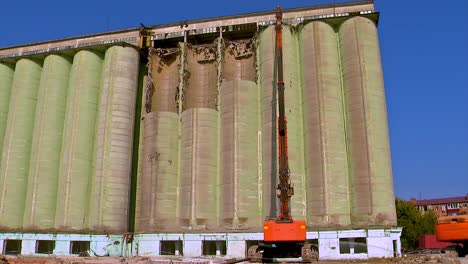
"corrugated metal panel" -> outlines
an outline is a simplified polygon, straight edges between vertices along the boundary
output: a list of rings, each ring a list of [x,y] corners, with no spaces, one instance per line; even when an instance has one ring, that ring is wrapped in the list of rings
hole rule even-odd
[[[126,232],[127,226],[132,156],[132,148],[135,107],[136,91],[138,80],[139,55],[136,49],[128,47],[113,46],[106,51],[102,71],[101,92],[97,119],[93,163],[94,172],[91,181],[91,193],[89,223],[89,229],[110,232]]]
[[[0,226],[9,229],[14,229],[21,228],[23,223],[23,218],[27,188],[27,182],[32,141],[38,90],[42,67],[42,63],[29,59],[22,59],[17,62],[16,66],[11,94],[8,121],[6,129],[0,172]]]
[[[30,163],[29,168],[28,186],[23,224],[25,229],[41,230],[54,228],[57,193],[63,132],[68,91],[68,85],[72,59],[58,55],[50,55],[45,58],[39,87],[36,114],[36,119],[34,129]]]
[[[396,225],[393,186],[385,98],[377,32],[374,22],[366,18],[360,17],[355,17],[344,22],[339,31],[341,55],[343,68],[344,85],[347,104],[347,122],[351,160],[351,179],[352,215],[353,225],[361,226],[372,225]]]
[[[99,99],[99,95],[102,64],[102,55],[95,52],[83,50],[75,54],[71,71],[69,91],[66,114],[61,162],[61,168],[58,186],[56,220],[56,228],[62,230],[82,230],[88,228],[88,205],[90,201],[90,189],[93,159],[93,147],[95,135],[95,129]]]
[[[331,26],[323,22],[313,22],[304,26],[301,32],[301,55],[303,71],[303,87],[304,91],[303,102],[305,111],[304,116],[304,129],[306,145],[305,155],[306,159],[307,183],[308,225],[316,227],[350,226],[349,186],[345,127],[339,53],[336,33]]]

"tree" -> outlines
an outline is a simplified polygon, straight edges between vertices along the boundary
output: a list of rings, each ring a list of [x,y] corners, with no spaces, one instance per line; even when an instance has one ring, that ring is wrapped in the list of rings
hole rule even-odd
[[[428,234],[435,234],[435,226],[437,222],[437,217],[432,211],[428,212],[423,215],[414,205],[403,200],[398,198],[395,200],[397,216],[397,220],[398,226],[403,227],[402,235],[401,237],[402,247],[405,249],[414,249],[418,247],[418,240],[421,235]]]

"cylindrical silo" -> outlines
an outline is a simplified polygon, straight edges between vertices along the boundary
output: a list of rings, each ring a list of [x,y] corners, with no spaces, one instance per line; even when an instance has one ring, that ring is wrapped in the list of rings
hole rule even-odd
[[[67,99],[69,76],[71,65],[71,60],[67,57],[59,55],[50,55],[45,58],[39,87],[34,130],[33,136],[26,202],[23,223],[24,230],[41,230],[54,228],[55,214],[57,194],[57,184],[58,182],[63,131]]]
[[[283,26],[282,32],[283,32],[282,42],[283,46],[283,69],[285,92],[285,113],[287,121],[287,140],[288,156],[291,182],[294,188],[294,195],[291,199],[291,214],[295,220],[306,220],[306,199],[304,155],[303,108],[302,92],[299,55],[298,46],[298,40],[296,30],[289,26]]]
[[[0,172],[0,226],[9,229],[16,229],[22,227],[26,196],[29,165],[37,99],[39,85],[42,67],[42,63],[31,59],[20,59],[16,64],[10,100],[8,120],[4,140],[4,144]]]
[[[180,58],[178,49],[156,49],[151,51],[150,58],[151,63],[149,67],[151,67],[151,76],[153,83],[153,89],[151,97],[151,112],[158,111],[177,112],[177,106],[179,91],[179,68]]]
[[[244,80],[224,80],[221,86],[220,92],[221,138],[221,161],[221,215],[223,224],[232,228],[256,228],[260,226],[263,219],[261,216],[261,207],[258,186],[258,122],[257,99],[257,86],[255,82]]]
[[[337,35],[331,26],[323,22],[316,21],[305,25],[302,29],[300,35],[300,55],[302,62],[302,76],[304,115],[305,158],[307,181],[307,212],[308,226],[317,227],[345,227],[350,225],[350,211],[348,185],[348,173],[345,126],[340,66]]]
[[[217,81],[218,70],[215,62],[216,58],[216,45],[208,45],[206,46],[188,46],[186,50],[186,55],[187,75],[186,84],[184,87],[184,105],[183,109],[200,108],[204,108],[217,109],[217,98],[218,96]]]
[[[3,147],[3,142],[6,128],[7,124],[9,107],[10,101],[10,97],[13,80],[14,72],[14,65],[9,64],[5,63],[0,63],[0,153],[2,153]]]
[[[178,113],[179,91],[180,49],[154,49],[150,53],[149,75],[153,84],[145,90],[147,100],[151,102],[150,112],[144,114],[142,139],[143,145],[140,158],[141,170],[138,185],[139,192],[137,193],[138,209],[136,216],[136,232],[179,231],[177,218],[178,206],[178,182],[179,160],[179,134],[180,122]]]
[[[225,48],[223,56],[222,78],[225,80],[243,80],[256,81],[257,74],[256,73],[256,68],[254,52],[254,43],[252,39],[247,40],[231,41],[225,40],[224,43]]]
[[[179,211],[181,223],[183,227],[200,228],[208,228],[218,224],[217,200],[219,200],[217,188],[218,180],[218,166],[217,162],[218,148],[217,144],[218,130],[218,111],[207,108],[191,108],[182,113],[182,140],[181,144],[182,150],[181,167],[180,206]]]
[[[139,59],[139,54],[137,50],[131,47],[113,46],[106,51],[102,69],[101,78],[100,96],[97,116],[93,166],[94,172],[91,179],[91,192],[89,218],[89,229],[102,232],[116,232],[121,233],[127,231],[129,207],[130,181],[132,162],[133,134],[138,77]]]
[[[296,34],[290,26],[283,26],[283,63],[285,90],[285,111],[288,129],[288,153],[291,182],[296,192],[291,199],[291,213],[294,219],[306,219],[306,202],[304,156],[304,147],[302,101],[302,92],[300,81],[298,53],[298,44]],[[270,26],[260,33],[258,50],[259,56],[259,83],[261,91],[262,126],[263,166],[262,178],[264,203],[264,216],[277,216],[278,199],[276,198],[275,191],[278,175],[277,161],[278,157],[277,140],[277,91],[275,41],[275,26]]]
[[[179,139],[178,134],[180,121],[178,114],[173,112],[151,112],[146,114],[144,121],[143,155],[140,157],[142,160],[142,173],[138,182],[140,192],[137,194],[139,198],[139,213],[136,220],[137,228],[136,232],[147,232],[174,231],[178,230],[177,213],[178,168],[179,164],[178,157],[178,151]]]
[[[351,208],[352,224],[357,226],[374,225],[395,225],[396,221],[391,164],[385,97],[377,30],[374,22],[367,18],[361,17],[355,17],[344,22],[339,29],[339,36],[343,79],[346,101],[347,130],[349,142],[351,189],[351,195],[352,199]]]
[[[260,32],[258,42],[257,52],[258,70],[258,84],[260,91],[260,102],[261,132],[260,136],[261,140],[262,154],[261,158],[262,162],[261,180],[262,190],[262,205],[263,207],[262,218],[277,216],[277,200],[274,189],[275,189],[278,176],[277,161],[277,122],[276,85],[274,76],[275,50],[275,27],[269,27]]]
[[[88,227],[88,217],[90,197],[90,181],[93,171],[92,167],[93,163],[93,146],[95,137],[96,129],[97,110],[99,101],[99,93],[102,65],[102,55],[94,51],[82,50],[77,53],[74,57],[73,64],[71,69],[64,130],[63,135],[63,141],[58,188],[55,227],[60,230],[81,230]]]

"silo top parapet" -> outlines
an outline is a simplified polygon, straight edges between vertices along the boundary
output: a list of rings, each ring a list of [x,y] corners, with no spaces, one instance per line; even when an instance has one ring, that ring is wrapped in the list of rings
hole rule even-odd
[[[177,39],[183,38],[192,35],[216,34],[222,36],[223,33],[240,34],[244,31],[257,31],[259,27],[273,24],[275,20],[275,11],[266,11],[239,15],[227,16],[179,22],[171,24],[157,25],[148,28],[152,35],[152,40]],[[122,43],[138,46],[140,28],[130,29],[69,38],[4,48],[0,48],[0,61],[14,60],[18,57],[33,56],[55,52],[62,52],[69,50],[95,47],[104,45],[105,46]],[[355,15],[365,15],[376,14],[375,11],[373,1],[350,2],[346,3],[322,5],[288,9],[283,10],[285,24],[298,24],[309,20],[339,18],[347,17]]]

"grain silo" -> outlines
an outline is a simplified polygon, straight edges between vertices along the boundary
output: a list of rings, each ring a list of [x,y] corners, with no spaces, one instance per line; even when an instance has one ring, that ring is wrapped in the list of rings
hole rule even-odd
[[[0,168],[0,239],[6,249],[20,239],[22,255],[40,253],[31,244],[54,240],[54,254],[69,255],[87,247],[95,254],[139,255],[182,254],[186,256],[219,255],[238,257],[245,255],[248,247],[262,240],[263,220],[276,215],[278,207],[274,189],[277,184],[277,108],[274,12],[262,12],[121,31],[0,49],[0,145],[2,153]],[[286,113],[288,120],[288,143],[291,177],[295,190],[291,205],[293,218],[307,221],[307,239],[318,246],[321,259],[386,257],[398,254],[400,229],[396,228],[392,175],[382,72],[376,25],[378,14],[370,1],[285,10],[283,29]],[[340,247],[343,242],[365,241],[365,250]]]

